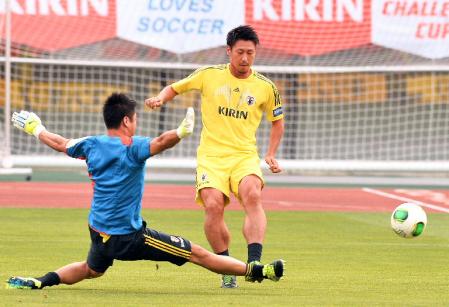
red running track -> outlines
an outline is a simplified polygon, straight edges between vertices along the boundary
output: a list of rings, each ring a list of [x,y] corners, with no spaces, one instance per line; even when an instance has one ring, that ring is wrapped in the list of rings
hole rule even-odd
[[[263,190],[262,199],[263,206],[266,210],[283,211],[340,211],[363,212],[390,212],[398,205],[404,201],[366,192],[361,188],[343,188],[267,187]],[[36,182],[0,182],[0,207],[43,208],[88,208],[92,197],[92,188],[90,183],[58,183]],[[197,210],[201,208],[194,201],[195,191],[193,185],[146,184],[142,203],[144,208],[177,209],[186,209]],[[391,189],[383,189],[384,192],[432,204],[449,209],[449,191],[442,191]],[[228,208],[230,210],[241,210],[241,207],[234,198]]]

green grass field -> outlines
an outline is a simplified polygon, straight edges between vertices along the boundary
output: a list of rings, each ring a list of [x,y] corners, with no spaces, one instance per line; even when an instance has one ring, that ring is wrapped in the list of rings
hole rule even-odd
[[[299,306],[303,305],[336,306],[436,306],[449,304],[449,216],[444,214],[429,214],[429,227],[421,238],[409,240],[399,238],[389,229],[389,215],[385,213],[268,212],[269,224],[264,250],[264,262],[280,257],[287,261],[286,278],[277,283],[265,281],[261,284],[250,284],[239,278],[239,289],[219,289],[220,277],[190,263],[180,268],[168,263],[159,263],[158,270],[155,262],[146,261],[134,262],[116,262],[106,275],[98,279],[84,281],[73,286],[58,286],[38,291],[7,289],[0,289],[0,306],[35,306],[51,304],[55,306],[225,306]],[[53,270],[68,263],[85,259],[89,245],[87,225],[87,209],[10,209],[0,208],[0,277],[5,281],[10,275],[35,276]],[[180,234],[208,248],[202,229],[203,211],[182,211],[144,210],[143,215],[153,228],[175,234]],[[231,252],[235,257],[246,260],[246,247],[240,231],[242,220],[242,212],[229,211],[227,215],[227,221],[233,234]]]

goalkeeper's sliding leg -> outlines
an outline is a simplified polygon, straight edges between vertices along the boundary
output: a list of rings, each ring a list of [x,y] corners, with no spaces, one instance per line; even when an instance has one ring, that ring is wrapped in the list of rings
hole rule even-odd
[[[160,253],[155,257],[171,262],[175,264],[180,265],[188,261],[203,267],[215,273],[249,277],[260,282],[264,279],[269,279],[273,281],[279,281],[284,273],[284,260],[276,260],[269,264],[256,264],[252,263],[248,264],[234,258],[227,256],[221,256],[210,252],[199,245],[184,241],[191,248],[185,249],[190,251],[188,260],[185,258],[180,249],[174,250],[167,245],[163,246],[163,241],[159,241],[160,246],[157,247]],[[112,263],[114,259],[91,259],[100,255],[93,256],[92,249],[89,253],[89,257],[87,261],[71,263],[59,269],[54,272],[50,272],[40,277],[23,277],[15,276],[8,278],[6,288],[25,289],[39,289],[60,284],[64,284],[71,285],[86,279],[101,277]],[[98,269],[92,269],[88,262],[94,263],[98,265]],[[171,255],[165,255],[162,253],[170,253]],[[181,253],[178,255],[173,255],[177,253]]]

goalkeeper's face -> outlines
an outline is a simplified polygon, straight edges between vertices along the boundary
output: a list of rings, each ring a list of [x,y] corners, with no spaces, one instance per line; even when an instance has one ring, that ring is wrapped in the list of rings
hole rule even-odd
[[[251,73],[251,67],[254,63],[256,52],[256,45],[251,41],[242,40],[238,40],[233,47],[227,47],[227,53],[230,59],[230,64],[232,73],[237,77],[248,77]]]

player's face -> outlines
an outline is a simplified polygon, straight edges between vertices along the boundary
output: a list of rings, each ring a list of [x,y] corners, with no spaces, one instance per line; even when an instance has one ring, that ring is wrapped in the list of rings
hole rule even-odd
[[[230,59],[230,63],[231,71],[233,75],[239,78],[244,78],[248,77],[251,73],[251,67],[254,62],[256,53],[256,45],[251,41],[242,40],[238,40],[232,48],[227,47],[227,53]]]

